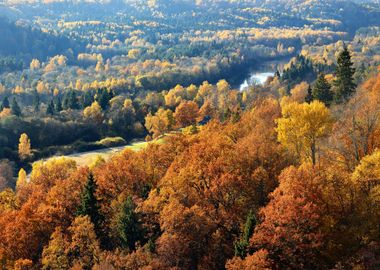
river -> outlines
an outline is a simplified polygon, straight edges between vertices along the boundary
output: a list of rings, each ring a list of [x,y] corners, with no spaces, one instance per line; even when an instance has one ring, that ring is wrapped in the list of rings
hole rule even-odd
[[[268,77],[274,76],[274,75],[277,70],[281,72],[284,68],[284,66],[288,63],[290,59],[282,59],[284,60],[266,62],[261,65],[258,66],[255,70],[251,72],[247,78],[240,84],[239,89],[241,91],[250,86],[260,84],[258,85],[262,85],[267,81]]]

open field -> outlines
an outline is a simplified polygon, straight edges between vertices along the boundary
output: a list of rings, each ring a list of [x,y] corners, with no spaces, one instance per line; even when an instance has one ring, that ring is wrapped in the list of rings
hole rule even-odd
[[[139,151],[142,149],[146,148],[149,143],[163,143],[164,138],[161,138],[151,142],[140,141],[134,142],[128,145],[100,149],[92,151],[77,153],[61,156],[54,156],[48,159],[62,157],[70,158],[76,162],[78,166],[84,166],[89,165],[95,162],[98,157],[103,158],[101,159],[107,160],[114,155],[126,149],[129,149],[133,151]]]

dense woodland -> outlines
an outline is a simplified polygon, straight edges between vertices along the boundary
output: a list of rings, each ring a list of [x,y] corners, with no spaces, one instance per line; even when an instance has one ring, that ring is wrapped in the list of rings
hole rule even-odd
[[[181,1],[17,1],[11,0],[0,5],[0,85],[0,269],[28,270],[89,269],[258,269],[380,269],[380,7],[377,1],[219,1],[215,0]],[[83,167],[60,155],[124,145],[135,139],[150,142],[140,151],[124,150],[106,160],[101,158]],[[260,65],[283,62],[263,84],[253,82],[243,90],[237,87]]]

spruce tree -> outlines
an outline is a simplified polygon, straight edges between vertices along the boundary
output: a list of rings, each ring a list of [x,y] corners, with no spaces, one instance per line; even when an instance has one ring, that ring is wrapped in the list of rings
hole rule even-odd
[[[52,99],[48,105],[47,109],[46,110],[46,114],[50,115],[54,115],[54,104]]]
[[[310,103],[313,101],[312,89],[310,85],[310,83],[307,90],[307,94],[305,98],[305,102]]]
[[[343,50],[339,55],[337,59],[336,76],[336,80],[334,81],[334,85],[336,89],[335,93],[334,100],[338,103],[345,101],[354,93],[356,87],[353,76],[356,70],[353,68],[353,64],[351,60],[351,56],[349,50],[345,44]]]
[[[82,107],[85,108],[89,106],[93,103],[94,99],[90,91],[87,91],[82,97]]]
[[[111,94],[109,93],[107,89],[98,89],[96,95],[95,99],[99,104],[102,108],[104,110],[106,110],[109,105],[109,102],[111,98]]]
[[[244,258],[247,254],[248,252],[249,240],[252,235],[255,228],[256,224],[257,223],[256,218],[252,211],[250,211],[247,217],[242,235],[240,239],[241,240],[236,243],[235,244],[235,256],[240,256],[238,257]]]
[[[135,206],[130,195],[126,201],[122,204],[120,213],[119,214],[117,222],[117,228],[120,241],[122,248],[128,248],[131,250],[135,250],[137,241],[141,240],[142,236],[142,232],[140,224],[136,213],[135,212]]]
[[[79,109],[78,103],[77,96],[74,90],[69,90],[71,91],[66,92],[63,99],[63,107],[65,110],[68,109]]]
[[[88,180],[86,185],[81,195],[81,201],[79,206],[77,210],[77,216],[89,216],[91,220],[94,225],[96,232],[98,236],[100,235],[100,231],[102,219],[102,215],[100,214],[98,198],[97,200],[96,196],[96,192],[97,186],[94,178],[92,173],[90,173],[88,177]]]
[[[20,115],[21,117],[21,110],[15,98],[13,98],[11,105],[11,110],[12,114],[19,117]]]
[[[5,96],[3,99],[2,104],[2,108],[10,108],[10,105],[8,97]]]
[[[326,105],[330,105],[333,99],[333,93],[331,90],[331,86],[325,78],[325,74],[321,73],[320,73],[313,87],[312,92],[313,100],[318,100],[325,103]]]
[[[35,89],[33,92],[33,104],[34,112],[38,112],[40,107],[40,98],[38,93]]]
[[[62,105],[61,98],[58,96],[55,103],[54,108],[56,112],[59,112],[63,110]]]

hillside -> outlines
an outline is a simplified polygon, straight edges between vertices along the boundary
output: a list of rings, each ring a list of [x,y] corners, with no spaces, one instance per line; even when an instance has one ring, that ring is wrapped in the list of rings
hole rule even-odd
[[[380,270],[380,5],[378,1],[308,0],[7,0],[0,4],[0,102],[0,270],[336,270]]]
[[[39,28],[33,27],[22,21],[14,22],[0,16],[0,35],[2,38],[0,45],[0,56],[12,56],[22,60],[28,63],[34,58],[45,59],[49,56],[53,56],[59,54],[67,53],[68,49],[75,51],[80,45],[71,43],[67,38],[42,32]]]

